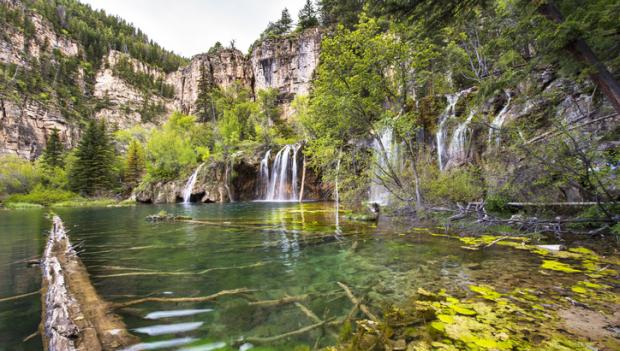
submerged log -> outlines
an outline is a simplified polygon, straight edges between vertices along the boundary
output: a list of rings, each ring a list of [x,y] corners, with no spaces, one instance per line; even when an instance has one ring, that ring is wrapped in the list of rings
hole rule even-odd
[[[99,297],[90,281],[85,267],[71,245],[61,220],[58,216],[54,216],[52,227],[41,264],[42,270],[42,319],[40,327],[44,350],[61,351],[86,350],[115,350],[137,342],[137,338],[129,333],[121,319],[117,315],[113,314],[109,305]]]
[[[139,299],[129,301],[121,303],[114,304],[114,308],[123,308],[134,305],[148,302],[171,303],[198,302],[206,302],[215,300],[222,297],[227,296],[242,295],[250,293],[257,291],[255,290],[244,288],[238,288],[240,289],[224,290],[219,292],[211,295],[206,296],[190,297],[173,297],[169,298],[161,297],[147,297]]]

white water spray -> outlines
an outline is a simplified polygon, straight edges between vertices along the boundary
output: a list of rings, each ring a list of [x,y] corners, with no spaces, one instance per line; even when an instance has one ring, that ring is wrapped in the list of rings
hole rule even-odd
[[[390,199],[390,193],[381,182],[380,178],[381,174],[389,169],[397,166],[395,161],[398,161],[398,144],[395,143],[393,139],[393,132],[392,128],[385,128],[381,133],[380,140],[373,140],[372,147],[377,161],[377,163],[373,170],[373,178],[371,182],[369,194],[369,202],[378,204],[384,206],[388,204]]]
[[[494,135],[497,133],[496,138],[495,137],[497,147],[500,143],[500,134],[501,128],[505,120],[511,101],[511,95],[506,91],[507,100],[506,104],[501,110],[498,114],[493,120],[489,129],[489,144],[491,144]]]
[[[276,155],[270,170],[269,167],[269,161],[270,151],[267,152],[261,162],[260,171],[260,184],[265,187],[264,195],[261,200],[268,201],[297,201],[299,196],[298,187],[298,165],[299,167],[298,157],[301,146],[299,143],[294,145],[285,145]]]
[[[448,149],[446,163],[452,160],[464,160],[466,157],[467,136],[467,132],[469,131],[468,127],[471,121],[475,115],[475,110],[471,110],[466,120],[462,123],[456,128],[453,135]]]
[[[204,165],[204,163],[201,163],[196,169],[189,178],[184,187],[182,193],[183,199],[183,203],[189,203],[195,183],[196,183],[197,177],[199,172]]]
[[[437,146],[438,164],[441,171],[447,162],[446,147],[447,131],[446,124],[448,120],[456,116],[456,106],[460,97],[465,94],[470,92],[471,89],[467,89],[453,94],[446,95],[446,97],[448,104],[445,110],[439,117],[438,130],[437,128],[436,137]]]

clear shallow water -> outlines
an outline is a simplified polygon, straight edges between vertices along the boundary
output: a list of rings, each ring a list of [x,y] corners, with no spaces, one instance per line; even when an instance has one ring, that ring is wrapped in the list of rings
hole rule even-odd
[[[224,297],[214,302],[188,303],[147,303],[137,304],[119,311],[129,328],[149,347],[170,350],[193,347],[199,351],[232,344],[241,336],[271,336],[295,330],[314,323],[294,303],[265,309],[249,306],[247,300],[268,300],[307,294],[308,298],[301,303],[323,319],[336,318],[347,314],[352,306],[336,282],[343,282],[377,312],[390,303],[402,303],[420,287],[432,290],[443,288],[456,295],[466,294],[468,284],[491,283],[497,287],[527,281],[540,266],[540,258],[522,251],[496,247],[481,251],[463,250],[458,240],[431,236],[427,232],[384,223],[378,225],[341,221],[337,228],[332,204],[316,203],[252,203],[194,205],[139,206],[127,208],[65,209],[57,211],[64,221],[74,244],[80,245],[81,256],[99,293],[110,302],[123,302],[142,297],[189,297],[210,295],[226,289],[249,288],[257,291],[245,297]],[[48,224],[43,211],[2,211],[0,215],[0,298],[35,291],[39,288],[39,270],[18,261],[40,254]],[[24,343],[22,339],[36,330],[40,316],[39,298],[37,295],[11,302],[0,302],[0,350],[41,350],[39,337]],[[328,345],[335,341],[332,334],[318,330],[268,345],[276,349],[289,351],[297,345]],[[174,214],[190,216],[208,223],[149,223],[143,218],[162,209]],[[306,240],[319,234],[325,238],[319,242]]]

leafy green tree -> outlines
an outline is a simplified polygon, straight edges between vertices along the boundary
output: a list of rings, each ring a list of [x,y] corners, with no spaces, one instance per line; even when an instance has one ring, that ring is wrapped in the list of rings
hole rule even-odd
[[[64,152],[64,146],[60,140],[58,130],[54,128],[48,139],[46,147],[43,153],[43,160],[46,165],[50,168],[62,167],[64,164],[63,156]]]
[[[298,29],[303,30],[308,28],[315,27],[319,25],[318,17],[317,16],[317,12],[314,7],[312,0],[306,0],[304,7],[300,11],[298,15]]]
[[[196,117],[185,115],[175,111],[162,127],[154,130],[151,134],[147,143],[147,174],[151,180],[170,180],[175,179],[181,175],[183,171],[194,167],[200,158],[200,155],[197,150],[198,146],[208,145],[210,142],[209,130],[200,124],[196,123]]]
[[[134,140],[130,143],[125,160],[124,175],[124,181],[128,188],[131,189],[135,188],[137,186],[144,174],[146,169],[145,156],[144,150],[141,144],[138,141]]]
[[[81,138],[75,154],[75,160],[70,171],[69,180],[71,189],[76,192],[87,195],[93,195],[102,194],[111,190],[115,183],[114,167],[115,157],[114,150],[107,132],[105,122],[90,121]]]
[[[0,158],[0,195],[7,195],[17,193],[25,193],[30,191],[34,186],[40,182],[41,176],[40,171],[30,162],[15,155],[2,155]]]

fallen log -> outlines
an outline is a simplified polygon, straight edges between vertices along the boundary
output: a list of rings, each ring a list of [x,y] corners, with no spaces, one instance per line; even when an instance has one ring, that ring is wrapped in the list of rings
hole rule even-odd
[[[349,287],[344,284],[340,282],[336,283],[344,290],[346,294],[354,305],[354,306],[358,306],[361,311],[369,318],[375,322],[379,322],[379,319],[373,314],[370,311],[366,305],[362,304],[360,300],[354,295]]]
[[[251,343],[262,344],[271,343],[285,338],[303,334],[323,326],[328,322],[326,321],[322,321],[317,323],[300,328],[300,329],[278,335],[273,336],[269,337],[246,337],[243,341]]]
[[[39,328],[45,350],[73,351],[78,350],[92,351],[105,350],[115,350],[135,343],[139,340],[127,331],[125,325],[119,317],[111,312],[110,305],[100,298],[90,281],[85,267],[71,245],[61,220],[58,216],[54,216],[52,227],[41,264],[42,272],[42,320]]]

